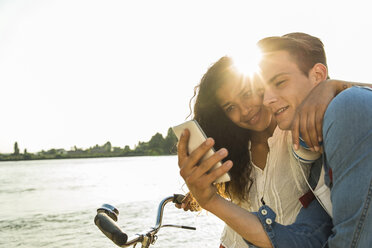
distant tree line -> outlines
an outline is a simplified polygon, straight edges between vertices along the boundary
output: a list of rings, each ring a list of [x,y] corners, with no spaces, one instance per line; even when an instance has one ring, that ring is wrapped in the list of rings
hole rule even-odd
[[[15,142],[14,147],[14,152],[11,154],[0,154],[0,161],[26,160],[49,159],[85,158],[110,157],[142,156],[172,155],[176,155],[176,149],[177,139],[170,127],[165,138],[160,133],[156,133],[148,142],[139,142],[132,150],[127,144],[124,148],[118,147],[113,147],[109,141],[102,146],[96,145],[85,150],[74,146],[71,150],[59,149],[53,148],[47,151],[42,150],[42,151],[35,153],[28,153],[26,148],[22,154],[19,148],[18,142]]]

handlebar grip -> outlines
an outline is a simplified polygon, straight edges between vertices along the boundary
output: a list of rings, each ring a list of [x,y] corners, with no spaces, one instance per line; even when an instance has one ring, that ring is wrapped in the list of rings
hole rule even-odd
[[[174,194],[173,201],[173,203],[182,204],[182,200],[186,197],[184,195],[180,194]]]
[[[94,221],[98,228],[110,239],[117,245],[120,246],[124,245],[127,241],[128,237],[124,232],[122,232],[120,228],[115,221],[110,218],[107,214],[103,212],[99,212],[95,217]]]

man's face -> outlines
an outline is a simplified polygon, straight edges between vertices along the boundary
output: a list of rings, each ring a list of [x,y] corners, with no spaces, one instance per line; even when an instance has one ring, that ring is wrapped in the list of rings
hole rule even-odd
[[[262,78],[266,86],[264,96],[264,104],[270,108],[279,127],[284,130],[288,130],[291,129],[293,119],[294,119],[296,109],[301,103],[315,85],[315,83],[311,76],[307,77],[299,68],[287,51],[277,51],[263,57],[260,63]]]

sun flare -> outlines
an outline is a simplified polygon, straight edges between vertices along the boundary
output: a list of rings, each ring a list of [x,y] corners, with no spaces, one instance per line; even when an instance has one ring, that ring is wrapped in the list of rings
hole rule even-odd
[[[262,54],[258,47],[256,46],[255,46],[251,49],[246,49],[238,51],[231,55],[232,58],[235,66],[238,71],[246,76],[251,78],[257,73],[259,73],[259,66],[258,66],[260,59],[261,61]]]

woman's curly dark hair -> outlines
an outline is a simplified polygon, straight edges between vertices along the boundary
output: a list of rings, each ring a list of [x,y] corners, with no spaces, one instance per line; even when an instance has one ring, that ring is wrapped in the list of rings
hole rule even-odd
[[[231,199],[246,200],[252,183],[250,175],[252,169],[248,150],[249,130],[237,126],[228,118],[218,103],[216,95],[217,90],[227,83],[239,80],[244,80],[243,76],[235,70],[232,59],[226,56],[221,58],[209,68],[202,78],[200,82],[194,89],[194,95],[190,101],[190,110],[192,100],[196,97],[194,107],[194,118],[200,125],[208,137],[212,137],[215,141],[214,148],[217,150],[224,147],[228,150],[229,154],[223,161],[229,160],[233,161],[233,166],[229,173],[231,177],[231,181],[226,183],[221,187],[224,192],[220,192]]]

